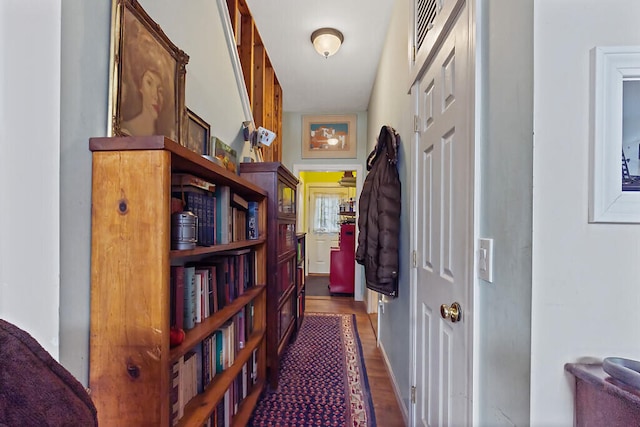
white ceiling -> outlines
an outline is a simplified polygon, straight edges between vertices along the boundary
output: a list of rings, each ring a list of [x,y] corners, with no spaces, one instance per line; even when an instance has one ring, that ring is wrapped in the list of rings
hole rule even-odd
[[[393,5],[393,0],[246,0],[283,91],[283,111],[290,112],[324,114],[339,114],[367,111],[370,96]],[[334,27],[344,34],[344,42],[337,54],[325,59],[314,50],[310,38],[311,32],[322,27]]]

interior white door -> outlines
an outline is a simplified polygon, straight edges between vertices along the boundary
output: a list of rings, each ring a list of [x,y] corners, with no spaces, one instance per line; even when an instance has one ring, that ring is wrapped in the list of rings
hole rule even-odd
[[[309,228],[307,236],[307,257],[309,258],[308,269],[309,274],[329,274],[330,270],[330,253],[332,247],[337,247],[339,243],[339,225],[340,217],[336,214],[339,210],[339,204],[341,200],[348,199],[348,188],[335,185],[337,186],[310,186],[308,191],[309,197],[308,224]],[[316,217],[319,215],[318,203],[323,199],[325,203],[328,197],[335,202],[335,213],[325,220],[321,221]]]
[[[413,420],[419,426],[468,426],[471,421],[471,380],[470,345],[471,323],[465,315],[469,313],[473,262],[473,208],[472,204],[473,184],[473,135],[470,119],[470,105],[473,101],[469,56],[469,34],[468,7],[464,6],[437,50],[419,83],[418,92],[418,127],[414,169],[417,189],[416,224],[417,260],[415,354],[416,405]],[[455,323],[450,308],[455,301],[461,307],[461,319]],[[445,319],[441,309],[442,305],[449,316]]]

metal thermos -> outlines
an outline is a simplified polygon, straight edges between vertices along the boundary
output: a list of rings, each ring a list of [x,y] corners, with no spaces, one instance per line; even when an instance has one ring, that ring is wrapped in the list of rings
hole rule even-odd
[[[190,249],[194,249],[196,245],[198,233],[197,231],[198,227],[198,217],[190,211],[183,211],[172,214],[172,248],[180,250]]]

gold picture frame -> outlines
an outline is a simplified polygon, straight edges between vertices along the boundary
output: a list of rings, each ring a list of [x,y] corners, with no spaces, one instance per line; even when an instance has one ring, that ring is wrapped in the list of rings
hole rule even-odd
[[[112,9],[111,67],[110,74],[109,119],[110,123],[109,136],[136,136],[163,135],[183,145],[186,121],[185,96],[185,74],[189,56],[170,41],[157,23],[156,24],[136,0],[113,0]]]
[[[186,134],[184,146],[194,152],[200,155],[205,154],[205,148],[208,145],[210,136],[210,125],[187,107],[187,119]]]
[[[302,131],[302,145],[301,158],[357,158],[357,115],[352,115],[333,115],[311,116],[303,116]]]

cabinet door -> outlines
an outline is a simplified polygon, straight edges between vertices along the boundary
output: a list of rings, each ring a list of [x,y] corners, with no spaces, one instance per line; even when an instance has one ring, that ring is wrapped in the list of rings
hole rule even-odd
[[[295,256],[288,260],[281,263],[279,268],[280,268],[278,280],[279,280],[278,287],[279,294],[278,292],[279,297],[282,297],[294,284],[296,268]]]
[[[278,226],[278,254],[280,255],[285,253],[296,249],[296,238],[295,240],[296,227],[295,223],[280,223]]]
[[[296,190],[285,183],[279,180],[278,185],[278,207],[279,213],[284,214],[296,214]]]

